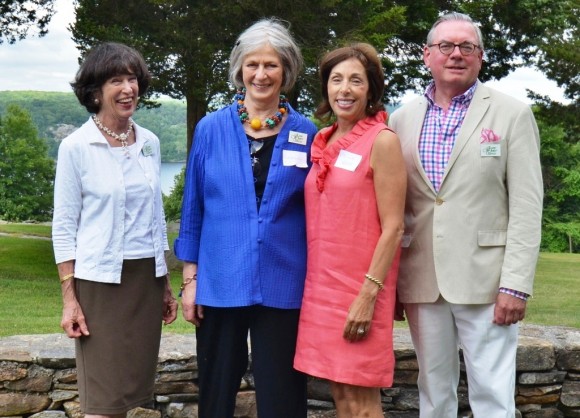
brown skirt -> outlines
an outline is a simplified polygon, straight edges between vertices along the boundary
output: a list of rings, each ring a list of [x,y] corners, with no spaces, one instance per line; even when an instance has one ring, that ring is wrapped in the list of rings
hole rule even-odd
[[[155,263],[153,258],[135,260],[124,260],[122,269],[121,284],[108,284],[75,279],[76,294],[86,319],[90,335],[76,340],[77,377],[81,409],[86,414],[112,415],[124,413],[131,409],[152,402],[154,383],[161,335],[164,279],[155,277]]]

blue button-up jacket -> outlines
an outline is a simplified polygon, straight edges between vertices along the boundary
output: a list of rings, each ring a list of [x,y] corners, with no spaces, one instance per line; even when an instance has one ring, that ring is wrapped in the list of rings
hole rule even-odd
[[[316,131],[315,124],[291,108],[276,140],[264,193],[258,212],[247,137],[237,114],[236,104],[205,116],[196,127],[193,144],[187,165],[180,230],[174,246],[177,258],[198,264],[196,304],[217,307],[238,307],[259,304],[270,307],[289,309],[300,308],[306,269],[306,244],[304,198],[304,181],[310,166],[310,146]],[[303,157],[308,163],[306,167],[292,166],[290,155]],[[296,132],[305,134],[305,141],[296,141]]]

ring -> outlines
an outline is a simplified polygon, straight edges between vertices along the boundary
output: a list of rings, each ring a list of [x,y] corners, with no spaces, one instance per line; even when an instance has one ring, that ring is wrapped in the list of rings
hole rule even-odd
[[[365,333],[365,332],[364,328],[359,328],[357,331],[358,334],[361,335]]]

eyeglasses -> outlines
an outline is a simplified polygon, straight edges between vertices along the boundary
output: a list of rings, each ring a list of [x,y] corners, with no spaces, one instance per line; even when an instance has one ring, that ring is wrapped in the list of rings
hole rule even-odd
[[[447,55],[451,55],[455,49],[455,47],[459,47],[460,52],[463,56],[467,56],[473,54],[476,48],[480,48],[481,49],[479,45],[476,45],[469,42],[464,42],[460,44],[455,44],[451,42],[444,42],[446,41],[435,44],[431,44],[427,47],[432,47],[437,46],[442,54]]]

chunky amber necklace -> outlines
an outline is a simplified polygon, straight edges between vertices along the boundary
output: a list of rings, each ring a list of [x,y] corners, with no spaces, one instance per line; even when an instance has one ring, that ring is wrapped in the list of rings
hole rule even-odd
[[[284,114],[288,112],[289,107],[287,98],[283,95],[279,95],[279,103],[278,110],[274,115],[267,118],[263,121],[257,118],[250,119],[244,103],[245,100],[246,88],[238,90],[235,96],[235,99],[237,103],[237,109],[240,120],[242,124],[248,122],[254,130],[259,130],[263,128],[267,128],[274,129],[282,120]]]

